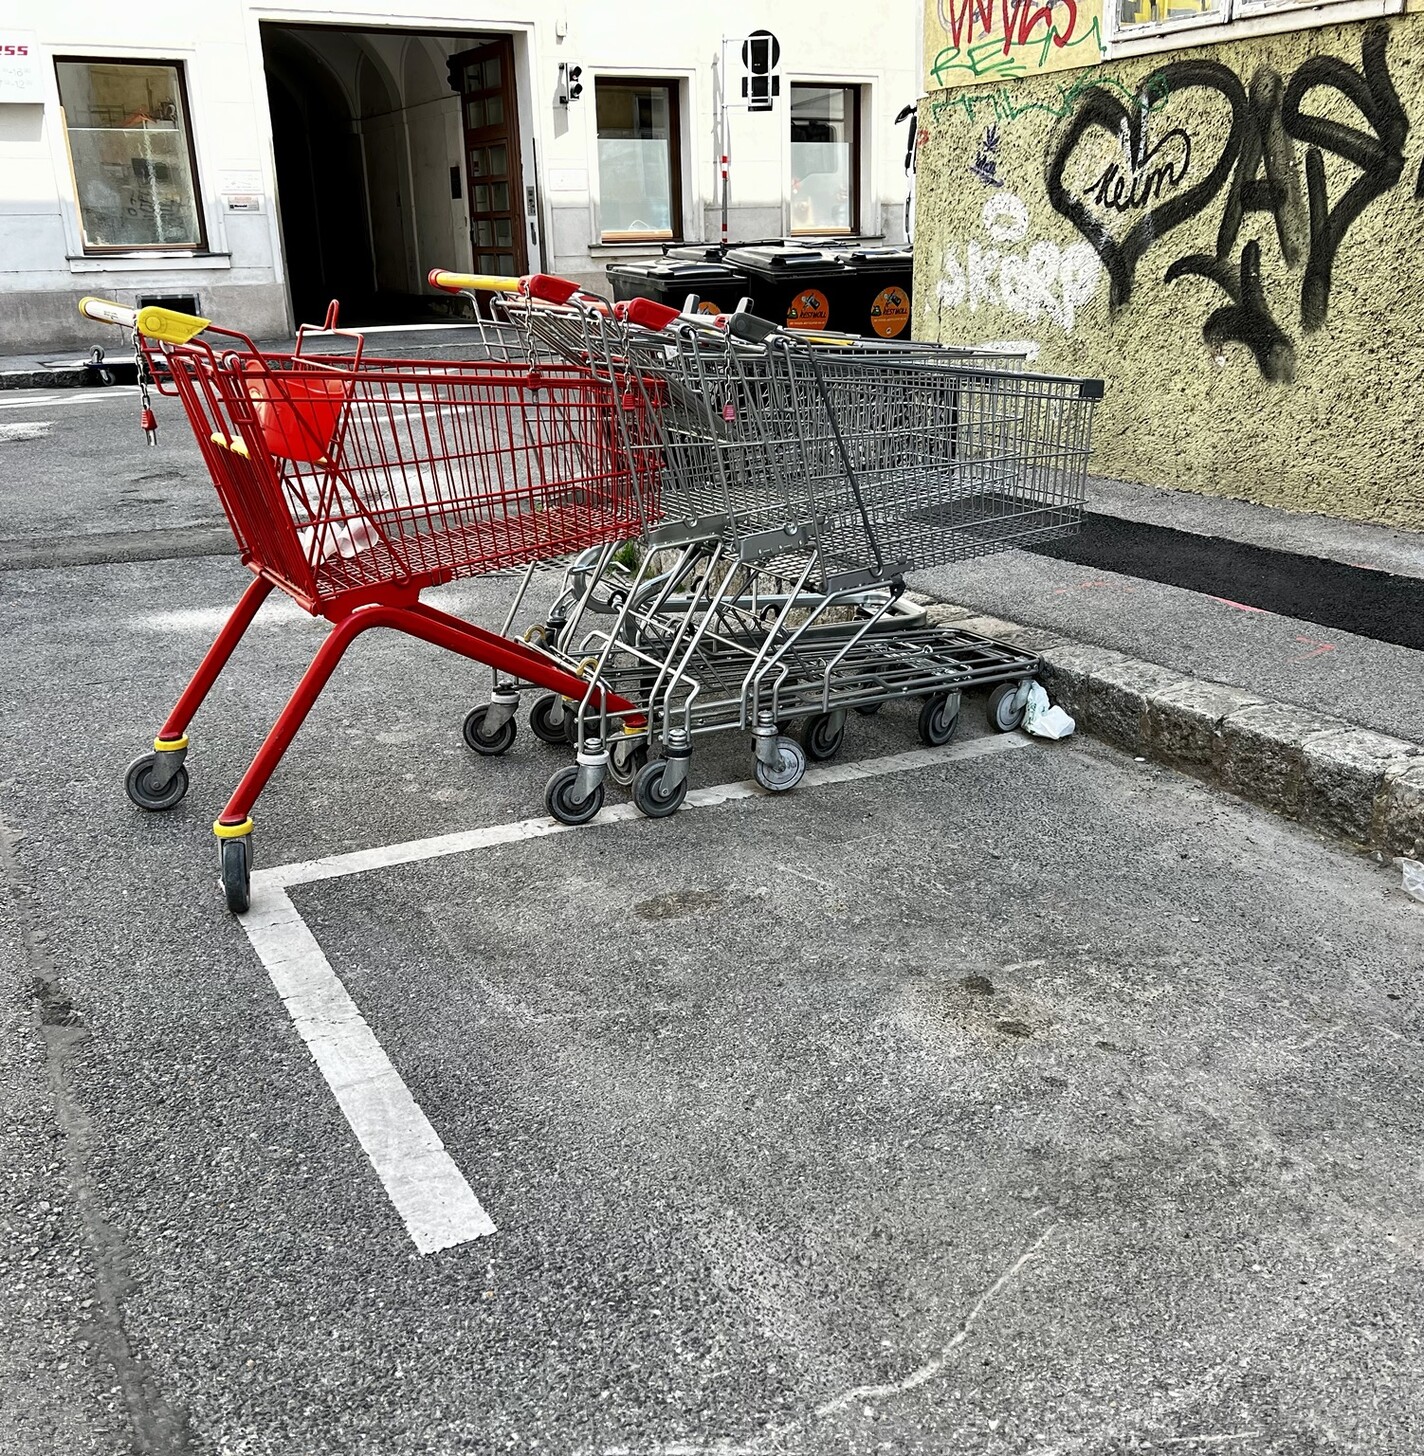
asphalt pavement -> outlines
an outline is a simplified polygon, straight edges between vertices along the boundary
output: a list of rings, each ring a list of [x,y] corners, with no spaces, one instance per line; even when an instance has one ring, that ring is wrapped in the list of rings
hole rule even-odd
[[[614,807],[602,822],[558,832],[541,816],[542,782],[565,758],[523,730],[507,757],[475,760],[459,741],[460,718],[486,687],[473,666],[374,632],[357,643],[257,807],[255,909],[242,923],[221,908],[210,825],[321,635],[319,626],[284,604],[263,614],[193,728],[190,796],[167,816],[140,815],[120,785],[246,578],[230,557],[150,551],[85,565],[5,558],[3,842],[0,1271],[0,1452],[381,1453],[950,1454],[1423,1452],[1417,1175],[1424,919],[1390,870],[1163,769],[1077,738],[1055,746],[987,732],[974,701],[948,749],[922,751],[908,708],[852,721],[845,753],[788,796],[748,788],[750,753],[731,738],[698,746],[689,806],[656,823]],[[154,451],[130,435],[120,402],[54,409],[48,438],[0,440],[1,549],[221,526],[169,412]],[[508,581],[444,587],[440,605],[497,623]],[[1235,613],[1196,651],[1248,654]],[[948,584],[955,601],[997,579],[986,561]]]

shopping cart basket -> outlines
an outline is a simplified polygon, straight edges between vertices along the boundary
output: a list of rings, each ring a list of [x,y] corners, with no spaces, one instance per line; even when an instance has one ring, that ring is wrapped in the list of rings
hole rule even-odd
[[[401,631],[491,667],[511,682],[532,684],[639,722],[634,702],[604,698],[602,689],[534,645],[471,624],[419,601],[422,590],[442,582],[536,563],[642,534],[656,514],[657,469],[646,452],[633,468],[623,444],[637,401],[613,402],[613,386],[573,367],[366,358],[359,335],[352,353],[333,358],[303,354],[303,333],[293,354],[264,353],[245,335],[158,307],[138,310],[87,298],[80,307],[85,316],[130,328],[161,389],[182,402],[245,563],[255,576],[144,757],[130,767],[125,785],[132,801],[149,811],[171,809],[187,793],[187,726],[273,587],[334,625],[215,825],[226,901],[239,914],[248,906],[253,805],[351,641],[373,626]],[[505,691],[465,719],[465,740],[480,753],[502,753],[514,740],[517,693]]]
[[[790,787],[811,759],[837,751],[848,712],[908,697],[921,700],[920,737],[941,743],[953,732],[962,687],[990,687],[989,721],[1005,731],[1021,721],[1022,684],[1038,667],[1034,654],[941,627],[900,622],[888,609],[901,599],[904,571],[1068,534],[1079,520],[1096,382],[1026,374],[1015,351],[858,343],[831,335],[806,338],[739,314],[713,322],[640,300],[619,306],[571,292],[551,297],[547,279],[513,280],[496,311],[539,346],[627,384],[629,458],[657,460],[664,522],[650,535],[636,572],[618,581],[616,621],[582,633],[560,621],[565,652],[596,655],[594,674],[605,688],[639,700],[650,726],[641,739],[624,733],[611,748],[634,767],[633,798],[647,814],[671,813],[680,801],[693,734],[737,727],[754,735],[757,777],[768,789]],[[549,781],[577,775],[574,800],[596,783],[607,751],[578,731],[579,763]],[[661,738],[665,758],[641,764],[654,734]],[[669,565],[663,546],[682,548]]]

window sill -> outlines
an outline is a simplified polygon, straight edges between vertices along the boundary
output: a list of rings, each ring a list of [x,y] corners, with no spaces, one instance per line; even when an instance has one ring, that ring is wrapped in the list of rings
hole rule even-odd
[[[688,240],[681,238],[651,238],[643,240],[597,241],[589,244],[589,253],[591,257],[647,253],[661,253],[664,247],[686,245]]]
[[[1163,22],[1124,30],[1106,40],[1103,51],[1104,59],[1124,59],[1194,46],[1210,45],[1251,37],[1281,34],[1370,19],[1401,13],[1404,0],[1335,0],[1324,5],[1283,8],[1226,22],[1199,21]]]
[[[205,253],[159,251],[151,252],[71,255],[67,257],[70,273],[78,274],[230,270],[232,266],[231,254],[225,253]]]

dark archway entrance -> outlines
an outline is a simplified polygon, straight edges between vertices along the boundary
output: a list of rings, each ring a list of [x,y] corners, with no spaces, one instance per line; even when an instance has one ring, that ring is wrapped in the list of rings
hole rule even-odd
[[[319,58],[283,32],[264,27],[263,43],[284,249],[293,313],[297,322],[321,322],[330,299],[341,300],[343,321],[356,322],[371,317],[376,293],[363,162],[352,109],[339,83]]]

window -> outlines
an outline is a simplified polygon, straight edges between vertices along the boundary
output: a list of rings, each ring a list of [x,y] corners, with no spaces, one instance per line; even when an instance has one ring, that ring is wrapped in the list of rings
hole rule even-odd
[[[1331,6],[1341,4],[1341,0],[1266,0],[1114,0],[1109,9],[1113,19],[1112,34],[1115,39],[1125,40],[1206,26],[1225,26],[1233,22],[1269,15],[1285,15],[1295,11],[1310,18],[1303,23],[1332,24]]]
[[[791,84],[790,91],[791,161],[792,182],[791,227],[792,233],[852,233],[858,229],[859,157],[859,86]]]
[[[669,239],[682,236],[678,83],[600,77],[596,82],[596,108],[602,239],[606,241]]]
[[[171,64],[58,60],[56,66],[86,252],[142,248],[201,249],[204,244],[181,67]]]

